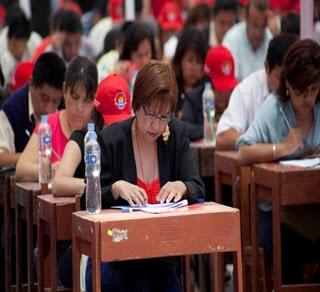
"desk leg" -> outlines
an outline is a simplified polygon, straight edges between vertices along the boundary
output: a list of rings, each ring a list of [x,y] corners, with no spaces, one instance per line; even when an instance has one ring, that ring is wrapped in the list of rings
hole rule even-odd
[[[4,195],[4,230],[5,234],[4,239],[5,237],[4,248],[5,271],[5,291],[10,291],[11,287],[11,233],[11,188],[12,188],[11,184],[10,177],[6,179],[6,189]]]
[[[274,285],[274,289],[275,291],[279,291],[281,290],[282,280],[282,274],[281,251],[281,218],[280,214],[281,210],[279,198],[280,198],[280,191],[279,189],[276,189],[272,190],[272,196],[273,200],[272,205],[273,210],[272,214],[273,234],[273,263],[274,267],[273,269]],[[277,187],[279,184],[278,182]]]
[[[56,215],[56,208],[54,208],[51,220],[50,229],[50,248],[49,252],[50,262],[50,272],[49,270],[50,276],[50,282],[51,290],[52,292],[56,292],[57,290],[57,236]]]
[[[191,292],[191,275],[190,277],[191,268],[190,266],[191,256],[187,255],[182,257],[182,264],[183,282],[183,291],[187,292]]]
[[[17,205],[16,203],[16,218],[15,216],[16,224],[16,290],[18,291],[22,291],[22,277],[21,279],[22,273],[22,249],[21,240],[22,240],[21,236],[22,228],[21,223],[22,225],[21,212],[21,208],[18,203]]]
[[[257,187],[254,181],[252,179],[251,186],[251,193],[252,197],[251,204],[251,220],[252,224],[251,229],[251,235],[252,257],[252,265],[251,269],[252,279],[252,291],[258,291],[258,207],[257,202],[256,187]]]
[[[73,291],[78,292],[80,292],[80,261],[81,255],[79,249],[79,242],[80,240],[77,236],[73,235],[72,242],[72,253],[73,273]]]
[[[33,267],[34,269],[33,260],[33,196],[32,191],[28,196],[28,205],[26,209],[26,215],[27,235],[27,254],[28,274],[28,291],[33,291],[34,280],[33,273]]]
[[[39,291],[43,291],[44,289],[44,267],[45,251],[44,253],[45,243],[44,225],[44,221],[39,216],[38,221],[38,237],[39,251],[38,270],[38,285]]]
[[[224,262],[223,253],[213,253],[215,254],[211,255],[213,258],[213,282],[211,281],[213,284],[214,290],[212,291],[219,292],[224,291]]]

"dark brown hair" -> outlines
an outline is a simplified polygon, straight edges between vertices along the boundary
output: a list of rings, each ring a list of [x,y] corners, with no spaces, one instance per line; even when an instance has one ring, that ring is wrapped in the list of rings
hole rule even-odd
[[[132,107],[135,112],[143,106],[148,106],[155,101],[157,108],[159,105],[159,112],[164,112],[168,104],[170,107],[171,111],[174,111],[177,101],[178,89],[174,72],[169,65],[159,61],[151,61],[151,62],[142,67],[138,73],[134,85]]]
[[[301,40],[296,42],[291,46],[286,55],[285,58],[282,71],[281,70],[280,84],[277,93],[279,96],[280,100],[285,101],[290,98],[287,94],[287,87],[286,82],[288,82],[292,88],[298,90],[302,92],[306,90],[308,86],[315,83],[320,82],[320,47],[318,43],[313,40],[309,39]],[[316,100],[318,101],[320,97],[320,92]]]

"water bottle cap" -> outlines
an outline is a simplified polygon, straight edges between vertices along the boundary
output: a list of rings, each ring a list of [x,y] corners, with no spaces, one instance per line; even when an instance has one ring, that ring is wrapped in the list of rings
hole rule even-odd
[[[48,115],[41,115],[41,122],[47,122],[48,120]]]
[[[95,124],[93,123],[88,123],[87,126],[87,130],[90,131],[94,131],[95,129]]]
[[[211,87],[211,83],[209,82],[205,82],[205,89],[211,89],[209,90],[213,89]]]

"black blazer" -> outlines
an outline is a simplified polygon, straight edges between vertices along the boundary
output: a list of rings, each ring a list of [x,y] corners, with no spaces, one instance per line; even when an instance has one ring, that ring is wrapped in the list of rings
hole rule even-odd
[[[186,125],[187,130],[189,139],[192,141],[198,140],[203,138],[203,126],[204,120],[203,116],[202,95],[204,90],[204,86],[203,84],[190,91],[186,98],[181,111],[181,119]]]
[[[137,183],[137,175],[132,142],[131,126],[134,118],[108,126],[99,133],[98,137],[98,141],[101,147],[101,176],[102,198],[102,208],[107,208],[113,205],[120,204],[128,204],[128,202],[121,198],[114,200],[111,191],[111,187],[113,183],[119,180],[124,180],[133,184]],[[187,137],[187,133],[184,124],[174,117],[169,124],[170,132],[170,136],[166,145],[160,136],[157,142],[157,148],[160,182],[161,187],[168,181],[182,180],[188,188],[185,197],[190,203],[194,203],[196,199],[204,197],[204,185],[200,178],[196,164],[193,155],[192,149],[189,148],[189,141]]]

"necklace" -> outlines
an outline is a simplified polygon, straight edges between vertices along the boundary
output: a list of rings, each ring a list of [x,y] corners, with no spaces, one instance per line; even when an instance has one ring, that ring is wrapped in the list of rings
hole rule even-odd
[[[135,119],[133,130],[134,128],[135,139],[137,147],[138,153],[139,162],[141,170],[142,178],[144,182],[144,183],[148,183],[147,182],[145,178],[143,166],[141,157],[141,153],[139,141],[138,136],[136,130],[136,121]],[[156,152],[156,142],[154,146],[153,157],[152,175],[152,179],[154,179],[155,174],[155,170]]]

